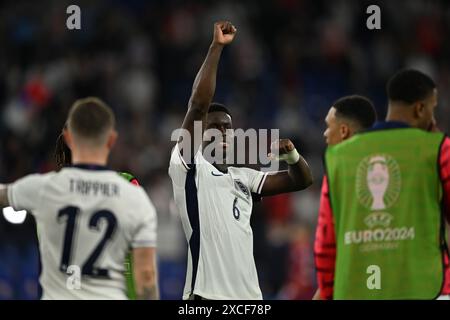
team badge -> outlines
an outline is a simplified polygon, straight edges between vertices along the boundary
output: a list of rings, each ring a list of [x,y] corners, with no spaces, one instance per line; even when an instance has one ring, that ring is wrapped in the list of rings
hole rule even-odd
[[[248,188],[239,180],[234,180],[236,188],[237,189],[244,193],[244,194],[248,199],[250,196],[250,192]]]

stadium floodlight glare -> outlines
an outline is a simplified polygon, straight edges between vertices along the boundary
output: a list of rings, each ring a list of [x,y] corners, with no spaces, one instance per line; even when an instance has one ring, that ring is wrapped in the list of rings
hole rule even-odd
[[[17,211],[16,211],[10,206],[8,207],[3,208],[3,215],[5,219],[9,222],[13,224],[22,224],[24,221],[26,217],[27,213],[25,210]]]

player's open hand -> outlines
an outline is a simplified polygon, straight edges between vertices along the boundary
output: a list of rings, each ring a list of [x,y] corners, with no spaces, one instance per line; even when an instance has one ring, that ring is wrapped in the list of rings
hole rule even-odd
[[[214,25],[214,31],[213,44],[226,45],[232,42],[236,33],[237,29],[228,21],[219,21],[221,22],[216,22]]]

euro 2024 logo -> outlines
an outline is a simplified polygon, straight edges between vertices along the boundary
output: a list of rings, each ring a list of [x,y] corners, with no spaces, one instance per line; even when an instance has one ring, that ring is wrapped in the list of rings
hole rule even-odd
[[[399,166],[397,162],[392,156],[385,154],[367,156],[358,164],[356,180],[356,194],[361,204],[368,209],[375,211],[365,218],[365,222],[370,228],[378,225],[388,227],[393,217],[389,214],[381,211],[389,208],[396,202],[399,196],[401,188],[401,175]]]

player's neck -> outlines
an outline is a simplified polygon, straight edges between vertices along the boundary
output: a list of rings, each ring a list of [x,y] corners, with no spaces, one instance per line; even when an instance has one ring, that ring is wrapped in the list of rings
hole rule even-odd
[[[213,166],[220,171],[220,172],[225,173],[228,171],[228,165],[226,164],[219,164],[213,163]]]
[[[87,149],[85,150],[78,150],[74,152],[72,152],[72,162],[74,165],[81,164],[98,165],[102,166],[106,166],[107,164],[108,154],[105,154],[105,152],[88,150]]]
[[[390,106],[386,117],[386,121],[394,121],[403,122],[408,124],[412,126],[414,126],[414,120],[412,116],[402,110],[401,111],[401,107],[392,107]]]

